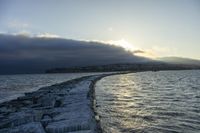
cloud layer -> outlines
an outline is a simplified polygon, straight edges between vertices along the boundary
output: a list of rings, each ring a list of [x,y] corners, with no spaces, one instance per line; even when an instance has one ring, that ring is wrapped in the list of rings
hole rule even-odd
[[[97,42],[80,41],[67,39],[58,38],[36,37],[31,37],[20,35],[10,35],[0,34],[0,74],[23,73],[37,73],[44,72],[46,69],[62,67],[84,66],[95,65],[109,64],[120,63],[128,63],[141,62],[148,61],[148,59],[136,56],[120,47],[108,45],[103,43]]]

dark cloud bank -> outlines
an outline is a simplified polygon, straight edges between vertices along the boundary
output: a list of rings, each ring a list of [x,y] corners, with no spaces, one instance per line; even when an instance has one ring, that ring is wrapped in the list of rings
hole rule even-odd
[[[0,74],[28,73],[41,73],[48,69],[54,68],[65,67],[83,66],[100,65],[122,63],[130,63],[143,62],[148,61],[148,59],[136,56],[131,53],[124,50],[123,48],[104,44],[103,43],[95,42],[80,41],[58,38],[41,38],[35,37],[19,36],[0,34]]]

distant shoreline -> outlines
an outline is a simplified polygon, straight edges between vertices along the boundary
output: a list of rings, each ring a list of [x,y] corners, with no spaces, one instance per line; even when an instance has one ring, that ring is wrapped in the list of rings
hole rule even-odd
[[[117,64],[103,65],[93,66],[79,67],[61,68],[56,68],[50,69],[45,71],[45,73],[73,73],[96,72],[115,72],[132,71],[132,72],[139,71],[158,71],[175,70],[199,70],[200,68],[200,66],[198,65],[193,65],[181,64],[177,64],[159,63],[139,63],[135,64]]]

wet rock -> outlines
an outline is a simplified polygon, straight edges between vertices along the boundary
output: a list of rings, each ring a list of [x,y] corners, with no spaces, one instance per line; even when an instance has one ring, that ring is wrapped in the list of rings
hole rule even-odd
[[[56,97],[56,101],[55,102],[54,107],[59,107],[63,106],[63,98],[61,97]]]
[[[23,101],[23,105],[26,106],[33,104],[32,98],[31,100],[27,100]]]
[[[41,119],[44,113],[43,111],[31,110],[26,111],[18,112],[10,114],[8,118],[8,122],[6,123],[9,123],[10,127],[13,127],[21,125],[32,122],[39,122]]]
[[[80,130],[82,131],[78,131],[68,132],[69,133],[94,133],[94,131],[90,130]]]
[[[24,112],[15,112],[17,113],[13,113],[9,116],[8,120],[9,119],[11,123],[11,127],[17,126],[31,122],[35,121],[34,120],[34,116],[32,114]]]
[[[8,119],[1,119],[0,124],[0,129],[5,128],[7,128],[11,127],[11,123],[12,121]],[[1,133],[1,132],[0,131],[0,133]]]
[[[7,129],[0,129],[0,133],[10,133],[9,130],[9,128],[5,128]]]
[[[15,111],[15,109],[9,108],[5,106],[0,108],[0,113],[4,113],[13,112]]]
[[[91,123],[90,119],[78,120],[80,119],[76,119],[72,120],[66,120],[55,122],[49,123],[46,128],[46,131],[49,133],[62,133],[75,131],[86,130],[90,130],[90,121]]]
[[[38,104],[39,102],[42,106],[47,107],[45,106],[50,107],[54,107],[55,103],[56,99],[55,101],[55,96],[52,94],[48,94],[46,95],[45,95],[38,99]]]
[[[18,97],[17,99],[18,101],[31,100],[33,98],[29,96],[24,95],[26,96]]]
[[[41,120],[43,115],[44,115],[45,112],[46,114],[46,110],[32,110],[28,113],[31,113],[33,115],[34,119],[34,121],[40,121]]]
[[[100,119],[99,115],[95,115],[95,119],[96,121],[100,121]]]
[[[38,108],[43,106],[41,105],[43,104],[40,103],[36,104],[30,105],[30,108]]]
[[[9,130],[9,133],[46,133],[40,122],[33,122],[20,126],[16,127]]]
[[[52,122],[52,118],[48,115],[43,115],[43,117],[41,121],[42,124],[45,128],[48,124],[48,123]]]
[[[91,119],[91,115],[89,111],[81,111],[77,110],[73,112],[68,112],[62,113],[58,115],[53,118],[55,121],[64,120],[68,120],[79,119],[77,120]]]

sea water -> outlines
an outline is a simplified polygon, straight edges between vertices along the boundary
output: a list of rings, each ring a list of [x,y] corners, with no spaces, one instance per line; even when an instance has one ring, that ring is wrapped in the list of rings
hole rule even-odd
[[[170,71],[148,72],[142,72],[126,74],[117,75],[106,77],[101,80],[97,82],[95,90],[96,92],[97,107],[97,111],[100,116],[101,125],[105,133],[116,133],[120,132],[127,133],[191,133],[200,133],[200,70],[190,70],[188,71]]]

